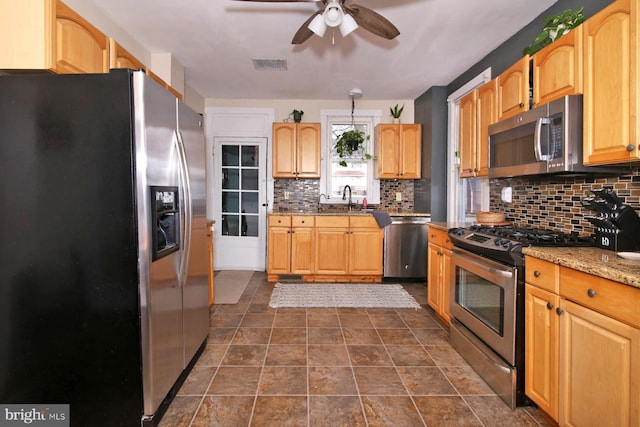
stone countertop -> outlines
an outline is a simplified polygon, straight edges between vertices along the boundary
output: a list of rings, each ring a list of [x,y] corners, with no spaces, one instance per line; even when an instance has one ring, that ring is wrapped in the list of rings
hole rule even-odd
[[[343,216],[366,215],[370,215],[372,210],[354,210],[350,211],[342,211],[338,212],[324,211],[294,212],[272,212],[268,215],[291,215],[300,216],[304,215],[317,216]],[[429,218],[431,214],[423,213],[397,212],[387,211],[388,214],[393,217],[397,216],[410,217],[425,217]]]
[[[527,255],[580,271],[635,287],[640,289],[640,261],[629,260],[621,258],[613,251],[589,247],[588,248],[582,247],[525,247],[522,252]]]
[[[449,231],[447,230],[451,228],[462,227],[467,227],[471,225],[471,223],[448,222],[430,222],[429,227],[431,227],[444,231]]]

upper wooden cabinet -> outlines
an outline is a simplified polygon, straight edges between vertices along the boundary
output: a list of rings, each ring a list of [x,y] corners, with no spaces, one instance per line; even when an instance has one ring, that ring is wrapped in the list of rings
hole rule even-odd
[[[272,129],[273,133],[273,169],[272,173],[274,178],[320,178],[320,123],[292,123],[282,122],[280,123],[273,123]]]
[[[533,100],[534,106],[539,106],[566,95],[581,94],[583,90],[583,27],[579,26],[533,55],[531,61],[533,73]]]
[[[497,121],[498,116],[497,103],[497,79],[494,79],[479,88],[474,90],[461,99],[460,104],[460,178],[488,176],[488,138],[488,126]]]
[[[126,68],[134,70],[146,70],[146,68],[142,62],[141,62],[133,55],[125,49],[116,41],[112,38],[110,38],[110,47],[109,51],[110,57],[110,68]]]
[[[529,79],[530,57],[526,55],[497,77],[498,93],[498,120],[502,120],[506,118],[514,116],[529,109]]]
[[[596,165],[627,162],[640,160],[639,140],[640,136],[639,99],[640,93],[639,64],[640,34],[638,8],[638,0],[617,0],[584,22],[584,98],[583,162],[588,165]]]
[[[0,0],[0,70],[47,70],[57,73],[103,73],[109,71],[109,42],[106,36],[62,2],[54,0]]]
[[[375,135],[375,148],[376,178],[383,179],[421,179],[421,124],[380,124],[376,126]]]

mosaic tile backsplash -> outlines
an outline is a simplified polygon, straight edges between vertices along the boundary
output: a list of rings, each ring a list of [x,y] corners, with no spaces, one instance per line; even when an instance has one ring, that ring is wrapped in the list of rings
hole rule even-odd
[[[274,184],[273,213],[300,212],[312,212],[317,210],[320,193],[320,181],[316,179],[275,179]],[[380,180],[380,204],[369,204],[369,208],[397,212],[405,212],[412,213],[414,206],[414,192],[412,180]],[[338,213],[347,211],[347,207],[339,204],[325,204],[323,199],[322,212],[334,212]],[[396,192],[401,192],[403,200],[399,202],[395,200]],[[284,198],[284,192],[289,192],[291,196],[288,200]]]
[[[589,195],[589,190],[596,190],[606,187],[612,188],[625,203],[635,208],[640,208],[640,168],[636,167],[626,174],[621,176],[595,176],[591,175],[567,177],[559,176],[524,177],[505,179],[495,179],[490,182],[490,207],[492,211],[500,211],[505,212],[506,219],[520,226],[532,226],[566,232],[573,232],[583,235],[591,235],[594,231],[592,224],[584,219],[584,215],[596,215],[596,213],[583,207],[580,199]],[[501,202],[501,192],[503,187],[512,186],[512,203]]]

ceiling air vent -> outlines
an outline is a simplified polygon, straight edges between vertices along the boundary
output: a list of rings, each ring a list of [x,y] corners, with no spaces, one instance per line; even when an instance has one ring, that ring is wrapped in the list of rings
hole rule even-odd
[[[253,59],[254,68],[258,71],[283,71],[287,70],[287,61],[280,59]]]

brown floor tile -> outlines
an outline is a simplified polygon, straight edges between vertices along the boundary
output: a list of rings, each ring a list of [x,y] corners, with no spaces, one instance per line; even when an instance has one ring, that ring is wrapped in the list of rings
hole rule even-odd
[[[393,364],[384,346],[380,345],[375,346],[373,345],[348,345],[347,348],[351,361],[352,366],[392,366]]]
[[[273,326],[277,328],[287,327],[290,328],[307,328],[307,318],[306,314],[282,314],[278,312],[275,317],[274,324]]]
[[[309,367],[309,393],[312,395],[358,395],[352,370],[348,367]]]
[[[388,313],[384,314],[370,314],[369,316],[371,322],[375,328],[383,329],[396,328],[406,328],[407,326],[401,318],[400,316],[394,313]]]
[[[185,427],[189,426],[203,397],[199,396],[176,396],[165,414],[158,425],[158,427]]]
[[[339,314],[340,323],[343,328],[374,328],[367,314]]]
[[[207,344],[204,350],[200,357],[196,362],[196,366],[210,366],[217,367],[220,363],[229,345],[223,344]]]
[[[430,345],[425,345],[426,350],[438,366],[468,366],[468,363],[449,345],[434,346]]]
[[[258,367],[220,367],[217,372],[207,391],[207,395],[255,395],[257,392],[258,385],[262,368]]]
[[[380,336],[384,344],[391,344],[414,345],[418,345],[419,343],[417,339],[409,329],[378,329],[378,333]]]
[[[227,426],[248,426],[250,422],[255,396],[205,396],[203,401],[193,422],[192,427]]]
[[[426,346],[449,345],[449,335],[447,331],[440,329],[413,329],[412,331],[417,338],[420,343]]]
[[[275,315],[272,313],[260,313],[258,314],[245,314],[240,324],[241,327],[255,327],[272,328]]]
[[[311,313],[307,315],[307,323],[308,327],[312,328],[336,328],[340,327],[340,323],[337,314],[333,313],[331,314],[315,313]]]
[[[322,328],[310,327],[308,330],[308,344],[344,344],[345,341],[342,332],[341,328]]]
[[[271,333],[271,329],[267,328],[244,328],[238,328],[238,329],[231,343],[236,345],[245,344],[268,344],[270,337]]]
[[[483,425],[460,396],[415,396],[414,401],[426,424],[431,427],[480,427]]]
[[[209,335],[207,341],[208,344],[227,344],[231,342],[236,332],[236,328],[209,328]]]
[[[192,370],[180,388],[178,392],[179,395],[204,395],[216,371],[216,367],[202,366],[194,366]]]
[[[309,366],[349,366],[350,364],[349,359],[345,345],[317,344],[308,345],[308,362]]]
[[[489,395],[494,395],[495,393],[470,366],[446,366],[441,368],[443,372],[461,395],[476,395],[480,394]]]
[[[306,366],[307,362],[307,349],[306,345],[296,344],[272,344],[268,346],[265,364],[270,366],[274,365],[287,366]]]
[[[484,425],[491,426],[502,426],[525,427],[538,427],[538,423],[532,418],[524,408],[519,408],[512,410],[506,406],[499,396],[466,396],[465,400],[467,403],[480,419]]]
[[[298,427],[307,425],[307,417],[308,409],[306,396],[258,396],[250,425],[257,427]]]
[[[399,367],[398,371],[406,387],[411,395],[454,395],[458,393],[438,367]]]
[[[432,317],[428,315],[422,310],[413,310],[410,312],[402,312],[399,314],[408,327],[412,328],[427,329],[442,329],[439,323]]]
[[[422,346],[404,345],[394,346],[396,345],[387,345],[386,348],[396,366],[435,366],[435,363],[426,350]]]
[[[294,367],[266,366],[263,371],[258,390],[259,395],[307,395],[307,371],[306,367]]]
[[[266,345],[230,345],[226,355],[222,361],[221,365],[232,365],[255,366],[261,366],[263,365],[267,347]]]
[[[307,330],[304,328],[288,328],[280,327],[278,328],[273,328],[272,331],[270,343],[273,344],[307,344]]]
[[[346,343],[355,345],[362,344],[382,344],[382,341],[377,333],[376,329],[352,328],[349,327],[345,328],[343,326],[343,331]]]
[[[366,423],[360,400],[357,396],[309,396],[309,426],[312,427],[324,426],[329,427],[365,427]]]
[[[393,367],[354,367],[353,369],[360,395],[406,395],[407,391],[402,382],[401,378]]]
[[[362,401],[368,426],[372,427],[381,426],[425,426],[418,411],[409,397],[399,396],[363,396]]]
[[[240,314],[218,314],[217,312],[209,319],[209,324],[211,328],[234,328],[240,325],[244,315]]]

